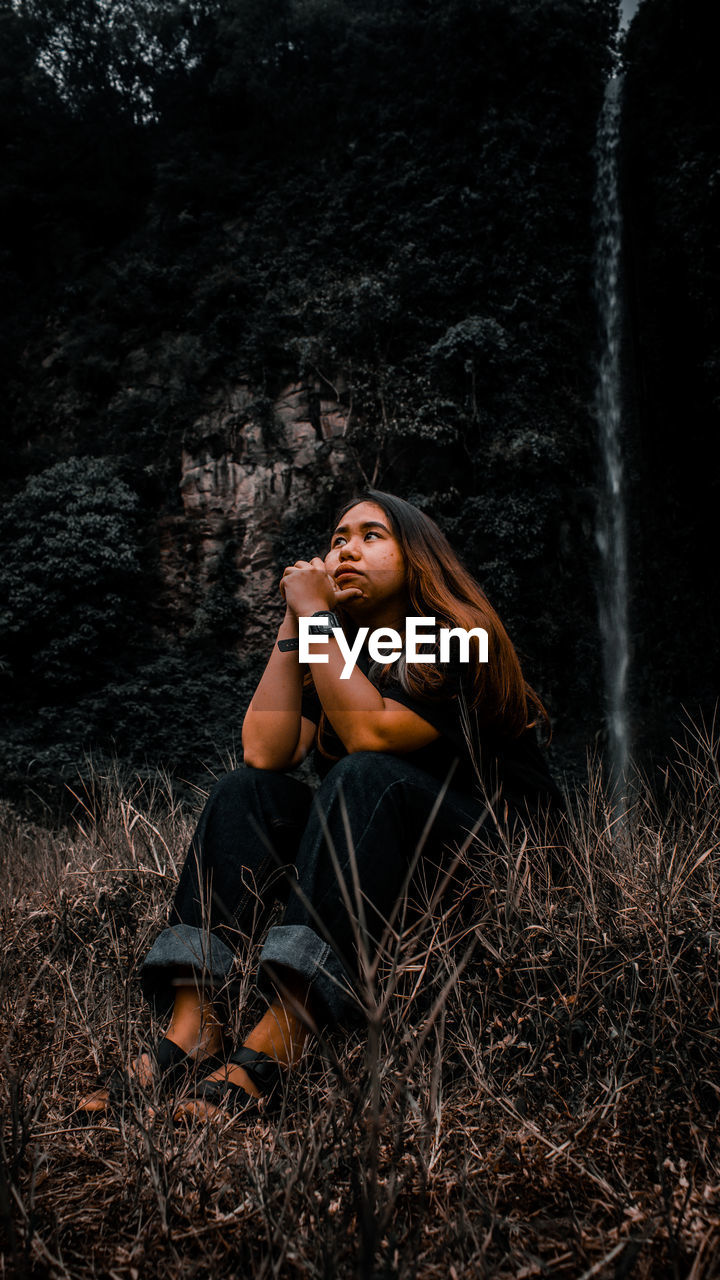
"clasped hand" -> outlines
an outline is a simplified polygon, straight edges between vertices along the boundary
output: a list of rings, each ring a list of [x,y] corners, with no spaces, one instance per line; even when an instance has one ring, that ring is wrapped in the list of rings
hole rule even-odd
[[[311,561],[299,560],[285,569],[280,582],[280,591],[284,598],[288,607],[296,617],[306,617],[325,609],[332,610],[338,605],[363,595],[362,589],[356,587],[341,589],[328,572],[321,557],[313,557]]]

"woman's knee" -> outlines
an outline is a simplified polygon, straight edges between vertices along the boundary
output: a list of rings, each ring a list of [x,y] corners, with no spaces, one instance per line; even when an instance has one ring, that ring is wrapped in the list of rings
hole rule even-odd
[[[306,819],[311,799],[311,790],[298,780],[281,773],[242,766],[220,778],[214,785],[205,804],[198,827],[198,837],[204,841],[209,831],[222,829],[243,830],[249,817],[261,825],[300,824]]]
[[[272,798],[276,796],[280,798],[295,790],[299,784],[296,780],[276,771],[260,769],[244,765],[218,779],[213,786],[208,798],[208,804],[248,802],[259,796]]]
[[[385,752],[366,750],[362,750],[344,756],[331,768],[324,781],[337,784],[339,782],[364,783],[370,780],[390,778],[402,772],[402,762],[400,758]]]
[[[384,752],[360,751],[341,758],[327,774],[317,793],[317,800],[323,807],[331,802],[336,796],[341,795],[356,802],[371,803],[375,807],[386,794],[394,790],[393,784],[402,781],[405,775],[403,760]]]

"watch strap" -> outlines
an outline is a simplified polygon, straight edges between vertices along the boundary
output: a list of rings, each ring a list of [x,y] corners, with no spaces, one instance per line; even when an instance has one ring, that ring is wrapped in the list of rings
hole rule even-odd
[[[298,651],[300,642],[297,637],[278,639],[277,645],[278,649],[282,652]]]

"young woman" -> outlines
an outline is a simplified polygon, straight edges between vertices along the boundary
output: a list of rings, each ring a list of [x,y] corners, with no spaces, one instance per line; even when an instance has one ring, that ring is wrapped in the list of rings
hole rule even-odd
[[[369,489],[339,512],[327,555],[287,567],[279,585],[286,607],[270,656],[243,722],[244,767],[219,780],[204,809],[180,878],[167,928],[157,938],[143,964],[144,993],[171,1017],[153,1058],[139,1058],[133,1071],[142,1084],[158,1071],[168,1084],[185,1088],[177,1115],[211,1117],[219,1113],[264,1107],[280,1096],[287,1071],[298,1061],[309,1032],[349,1019],[362,1005],[362,969],[373,960],[412,876],[419,842],[423,858],[447,856],[447,846],[483,828],[483,835],[563,803],[536,743],[534,725],[548,718],[536,694],[525,683],[516,653],[495,611],[431,518],[397,496]],[[278,895],[285,900],[283,919],[266,933],[257,980],[269,997],[268,1009],[237,1051],[225,1056],[220,992],[227,991],[238,945],[258,936]],[[413,618],[434,618],[436,629],[485,630],[488,662],[481,662],[480,639],[440,661],[437,648],[384,661]],[[80,1103],[85,1111],[103,1110],[127,1081],[118,1076]],[[324,659],[300,665],[300,630],[312,616],[323,632],[309,652]],[[314,749],[321,785],[314,795],[310,786],[287,774]]]

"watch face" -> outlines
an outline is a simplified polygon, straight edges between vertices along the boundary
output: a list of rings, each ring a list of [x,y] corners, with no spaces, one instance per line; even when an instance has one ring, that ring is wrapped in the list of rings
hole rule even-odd
[[[323,626],[318,623],[313,629],[316,634],[331,633],[333,628],[340,628],[340,624],[339,620],[334,612],[328,610],[326,611],[318,611],[312,615],[313,619],[319,619],[327,620],[327,625]]]

